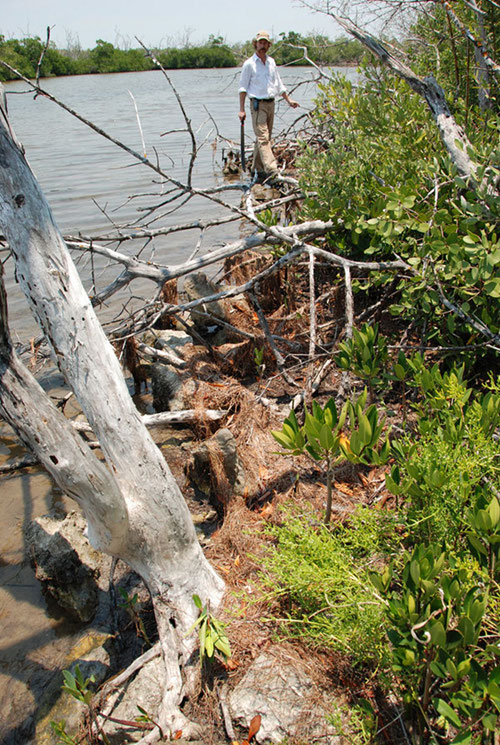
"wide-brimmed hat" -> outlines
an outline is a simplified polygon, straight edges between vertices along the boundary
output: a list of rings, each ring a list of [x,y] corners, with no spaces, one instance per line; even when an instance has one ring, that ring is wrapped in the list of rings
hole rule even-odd
[[[262,31],[258,31],[253,40],[255,43],[260,40],[266,40],[269,44],[273,44],[272,43],[269,32],[264,30],[260,30]]]

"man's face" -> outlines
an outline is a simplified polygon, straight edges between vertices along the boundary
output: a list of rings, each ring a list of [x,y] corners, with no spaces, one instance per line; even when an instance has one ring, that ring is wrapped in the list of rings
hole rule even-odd
[[[267,40],[263,39],[259,39],[256,43],[256,48],[257,54],[259,54],[266,55],[270,47],[270,43]]]

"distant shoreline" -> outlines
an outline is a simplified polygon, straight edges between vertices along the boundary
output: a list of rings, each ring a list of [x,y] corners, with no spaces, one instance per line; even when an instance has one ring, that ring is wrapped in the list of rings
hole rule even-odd
[[[149,71],[157,68],[156,60],[165,70],[238,68],[254,51],[250,41],[241,45],[229,46],[219,37],[210,37],[207,43],[202,46],[154,50],[154,58],[143,49],[120,49],[99,38],[94,49],[84,50],[78,47],[60,50],[50,44],[47,48],[38,37],[6,40],[0,33],[0,64],[0,81],[6,82],[20,78],[16,72],[29,79],[94,74],[104,74]],[[272,49],[272,55],[279,67],[312,67],[316,65],[324,68],[337,67],[350,67],[358,65],[364,53],[359,42],[342,38],[334,41],[319,36],[304,37],[289,31],[288,36],[279,40]],[[307,49],[307,54],[313,64],[309,64],[304,60],[302,48]]]
[[[147,70],[132,70],[112,72],[99,72],[77,73],[56,76],[54,75],[40,76],[39,80],[44,80],[53,79],[59,77],[84,77],[92,75],[107,75],[130,74],[141,72],[162,72],[157,68],[152,68]],[[197,68],[164,68],[167,72],[176,71],[181,71],[192,72],[195,70],[213,70],[224,69],[228,70],[233,69],[240,69],[242,65],[224,68],[213,67]],[[343,63],[337,63],[333,65],[318,65],[324,69],[339,68],[356,68],[360,62],[345,62]],[[312,65],[287,64],[279,67],[289,69],[297,68],[304,69],[315,69]],[[22,81],[22,78],[15,78],[13,79],[4,81],[0,80],[1,84],[5,85]],[[34,81],[34,78],[29,79]]]

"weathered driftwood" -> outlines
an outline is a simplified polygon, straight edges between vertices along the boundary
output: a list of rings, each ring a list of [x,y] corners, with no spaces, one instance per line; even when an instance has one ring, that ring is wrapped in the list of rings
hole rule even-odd
[[[353,327],[354,323],[354,302],[352,288],[350,265],[344,265],[345,288],[346,320],[347,318],[346,329],[346,336],[348,339],[352,338]]]
[[[166,281],[184,276],[190,273],[212,265],[239,254],[266,244],[277,245],[286,241],[294,235],[310,240],[323,235],[332,230],[336,224],[332,221],[325,221],[316,220],[306,222],[299,225],[283,228],[271,235],[266,231],[261,231],[233,242],[221,248],[210,251],[201,256],[178,265],[164,266],[157,265],[120,252],[92,241],[67,240],[67,244],[72,248],[93,252],[124,266],[122,273],[109,285],[92,298],[94,305],[105,301],[116,292],[125,286],[132,280],[139,277],[150,280],[158,285],[163,285]],[[242,218],[240,213],[237,218]]]
[[[315,260],[314,253],[309,249],[309,297],[310,319],[310,327],[309,350],[308,356],[311,361],[314,356],[316,345],[316,328],[317,324],[316,317],[316,304],[315,281]]]
[[[198,614],[191,598],[194,592],[216,609],[225,587],[202,553],[186,503],[161,454],[148,433],[128,393],[119,362],[100,325],[40,189],[8,127],[6,111],[2,105],[0,121],[0,224],[15,258],[18,280],[45,334],[59,368],[74,393],[99,441],[109,469],[99,462],[74,431],[73,427],[55,408],[14,355],[8,334],[5,297],[2,302],[1,347],[1,412],[38,457],[62,489],[79,501],[89,522],[89,534],[95,546],[124,560],[142,576],[152,594],[168,681],[164,694],[160,723],[165,731],[182,729],[186,734],[191,727],[178,708],[183,695],[184,683],[181,670],[191,655],[195,639],[185,636]]]
[[[183,409],[185,410],[160,412],[153,414],[146,414],[141,417],[144,425],[149,428],[168,425],[179,424],[188,424],[205,419],[208,421],[217,421],[223,418],[227,414],[227,410],[211,409],[195,410],[197,409]],[[72,422],[72,425],[77,432],[82,432],[89,433],[93,431],[91,425],[85,422]]]
[[[2,276],[0,282],[0,409],[2,414],[15,430],[24,443],[51,474],[63,491],[78,502],[87,518],[89,525],[89,533],[95,546],[112,554],[119,546],[128,530],[128,518],[118,486],[106,467],[93,455],[71,424],[56,408],[32,375],[16,356],[13,350],[8,328],[7,303]],[[0,221],[2,217],[3,199],[0,203]],[[0,155],[3,152],[0,133]],[[108,527],[108,523],[113,525],[112,530]]]
[[[163,361],[179,368],[183,368],[186,367],[186,362],[172,351],[167,349],[156,349],[142,342],[137,342],[137,350],[150,359]]]
[[[227,410],[214,410],[210,409],[204,410],[187,409],[181,411],[165,412],[143,415],[142,420],[144,425],[149,428],[168,425],[179,424],[190,424],[200,420],[217,421],[223,418],[227,414]],[[37,465],[40,463],[39,459],[30,452],[24,456],[15,460],[0,465],[0,473],[8,473],[25,468]],[[91,433],[92,429],[88,423],[69,420],[72,426],[78,433]],[[96,440],[92,442],[86,442],[87,447],[95,448],[100,446]]]

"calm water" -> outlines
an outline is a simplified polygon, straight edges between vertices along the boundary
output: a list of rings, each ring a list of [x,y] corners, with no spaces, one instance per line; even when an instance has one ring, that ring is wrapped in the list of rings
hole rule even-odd
[[[138,218],[137,207],[157,203],[159,190],[152,172],[48,100],[24,92],[26,85],[12,82],[6,86],[11,121],[63,233],[97,234],[109,228],[111,219],[121,225]],[[23,551],[23,529],[32,518],[47,511],[60,498],[45,475],[33,469],[20,475],[0,477],[2,516],[0,523],[0,711],[0,741],[25,743],[25,735],[12,733],[36,711],[37,691],[63,655],[70,641],[60,619],[50,614]],[[72,77],[41,81],[44,88],[113,136],[141,153],[143,148],[131,92],[138,109],[148,157],[155,159],[175,178],[184,180],[191,146],[187,132],[171,132],[185,127],[175,96],[159,71],[125,74]],[[207,187],[223,182],[221,168],[222,143],[214,149],[217,122],[218,134],[230,140],[239,140],[238,99],[238,69],[201,71],[173,71],[169,74],[180,95],[195,130],[200,148],[194,175],[194,186]],[[8,283],[10,323],[14,337],[22,341],[38,331],[14,282],[11,265]],[[200,236],[196,230],[157,240],[154,259],[160,263],[179,263],[191,253]],[[219,208],[200,200],[191,200],[185,207],[154,226],[173,224],[221,213]],[[209,231],[203,236],[202,251],[239,235],[236,223]],[[4,462],[20,454],[18,442],[5,425],[0,425],[0,460]],[[275,132],[290,125],[298,115],[282,101],[277,110]],[[290,90],[297,82],[311,79],[311,70],[283,70],[282,78]],[[310,108],[316,87],[303,85],[292,94],[301,103],[301,113]],[[238,192],[226,199],[239,202]],[[354,71],[343,69],[344,74],[355,75]]]
[[[111,222],[123,225],[142,216],[140,209],[158,203],[162,197],[157,175],[49,100],[29,93],[24,83],[11,83],[6,86],[10,118],[18,137],[25,146],[28,159],[42,187],[63,234],[96,234],[111,227]],[[173,177],[184,182],[191,148],[184,121],[172,89],[160,71],[123,74],[83,76],[43,80],[42,85],[47,91],[123,143],[141,153],[143,148],[135,107],[137,108],[148,158],[159,163]],[[194,185],[202,188],[222,183],[222,149],[228,145],[215,136],[239,142],[238,97],[239,69],[192,71],[188,70],[170,71],[169,75],[181,98],[196,135],[199,149],[193,180]],[[307,67],[281,71],[284,82],[302,107],[294,111],[281,99],[278,105],[274,131],[279,133],[310,108],[317,88],[309,82],[313,73]],[[196,245],[199,235],[197,230],[155,239],[153,259],[160,263],[176,263],[186,259]],[[223,213],[220,208],[205,200],[192,198],[181,210],[154,223],[152,227],[176,224]],[[13,292],[12,281],[8,283],[11,325],[21,340],[37,332],[19,293]],[[235,238],[239,234],[236,224],[206,231],[202,241],[201,253],[213,246]],[[233,203],[239,203],[239,192],[229,192],[224,198]],[[114,269],[100,276],[101,287],[111,280]],[[252,140],[251,124],[247,121],[247,143]],[[82,268],[83,279],[88,279],[88,269]],[[105,316],[112,316],[113,302]],[[356,75],[348,67],[343,74]]]

